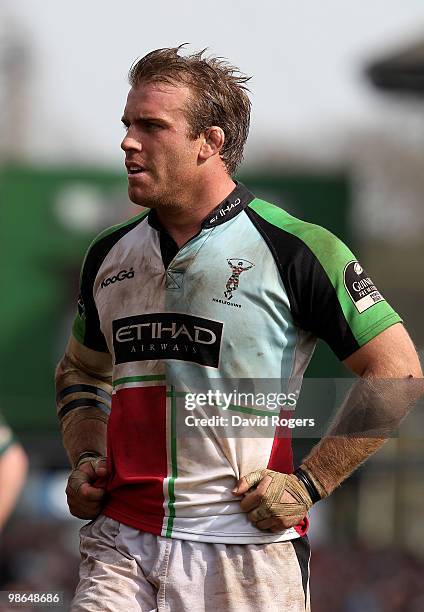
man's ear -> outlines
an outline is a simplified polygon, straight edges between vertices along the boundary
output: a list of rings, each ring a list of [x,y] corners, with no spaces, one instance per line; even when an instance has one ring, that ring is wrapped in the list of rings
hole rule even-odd
[[[212,126],[209,128],[207,128],[201,137],[203,142],[202,142],[199,153],[199,158],[201,161],[205,161],[211,157],[219,153],[223,146],[225,139],[224,131],[220,127],[216,126]]]

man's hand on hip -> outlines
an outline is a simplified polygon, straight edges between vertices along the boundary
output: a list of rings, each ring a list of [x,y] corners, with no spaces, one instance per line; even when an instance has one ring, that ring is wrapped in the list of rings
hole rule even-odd
[[[98,516],[103,504],[105,492],[104,485],[98,483],[99,479],[106,480],[107,472],[106,457],[86,457],[77,463],[77,465],[69,476],[66,491],[68,505],[72,515],[84,519],[92,519]]]
[[[240,479],[232,493],[236,495],[244,495],[241,504],[241,509],[248,513],[249,520],[260,529],[275,532],[281,531],[297,524],[303,519],[312,505],[312,500],[306,488],[295,475],[282,473],[266,469],[262,469],[250,473]]]

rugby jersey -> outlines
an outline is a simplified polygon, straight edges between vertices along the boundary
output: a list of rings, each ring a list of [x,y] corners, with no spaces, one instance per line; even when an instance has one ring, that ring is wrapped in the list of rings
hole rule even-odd
[[[260,530],[252,525],[231,492],[237,479],[251,471],[266,467],[284,472],[293,472],[292,440],[277,421],[265,434],[252,435],[222,427],[222,418],[270,416],[269,406],[257,406],[255,400],[232,404],[225,410],[219,402],[201,402],[200,391],[232,389],[239,380],[251,391],[267,387],[267,381],[281,381],[281,390],[290,396],[307,367],[318,337],[324,339],[341,361],[391,325],[400,321],[348,248],[339,239],[321,227],[296,219],[279,207],[257,198],[239,183],[232,193],[204,219],[199,232],[180,248],[161,226],[154,210],[144,212],[125,223],[104,231],[90,246],[83,265],[78,313],[72,331],[77,341],[92,350],[110,353],[113,365],[113,394],[108,426],[108,464],[107,501],[102,513],[130,526],[159,535],[192,540],[229,543],[263,543],[293,539],[306,532],[307,520],[278,534]],[[271,411],[273,415],[285,414],[286,404]],[[98,396],[95,404],[106,411],[107,407]],[[193,400],[187,409],[187,396]]]

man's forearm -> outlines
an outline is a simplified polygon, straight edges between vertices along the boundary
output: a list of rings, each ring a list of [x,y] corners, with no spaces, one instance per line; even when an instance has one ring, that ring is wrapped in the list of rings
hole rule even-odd
[[[400,379],[370,379],[360,379],[352,389],[329,432],[312,450],[302,464],[312,479],[321,497],[327,496],[370,456],[377,451],[396,430],[402,420],[423,393],[423,380],[410,378]]]
[[[387,438],[364,438],[332,437],[326,436],[315,446],[311,452],[303,462],[301,468],[306,467],[309,475],[312,479],[321,498],[325,497],[331,494],[334,489],[353,473],[355,469],[380,448],[385,442]]]
[[[96,409],[87,408],[79,415],[73,415],[62,423],[62,439],[64,447],[67,452],[70,463],[73,468],[75,467],[81,454],[90,451],[101,456],[106,456],[106,447],[107,419],[103,418]]]
[[[56,371],[57,409],[61,428],[63,443],[68,455],[71,465],[75,466],[81,454],[89,451],[106,456],[106,432],[111,400],[110,356],[97,353],[86,348],[71,338],[64,356],[60,362]]]

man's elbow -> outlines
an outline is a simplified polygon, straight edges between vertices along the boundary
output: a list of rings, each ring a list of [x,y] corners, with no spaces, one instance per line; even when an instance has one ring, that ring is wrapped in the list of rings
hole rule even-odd
[[[402,379],[415,378],[419,379],[423,377],[422,367],[418,356],[413,346],[390,356],[383,364],[379,359],[375,364],[371,363],[366,366],[361,376],[363,378],[393,378]]]
[[[422,378],[423,374],[419,358],[412,341],[403,325],[398,323],[385,330],[364,345],[344,361],[346,366],[362,378]]]

